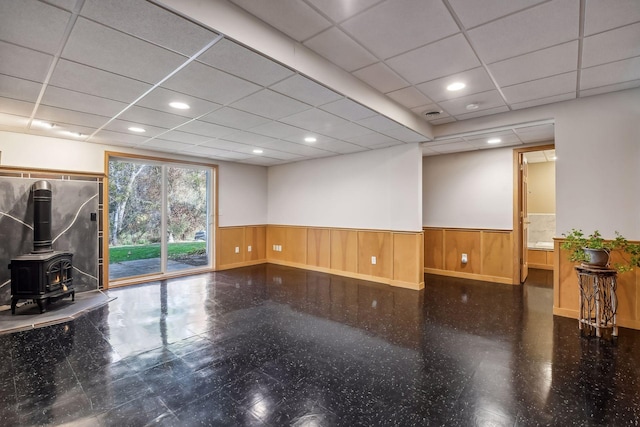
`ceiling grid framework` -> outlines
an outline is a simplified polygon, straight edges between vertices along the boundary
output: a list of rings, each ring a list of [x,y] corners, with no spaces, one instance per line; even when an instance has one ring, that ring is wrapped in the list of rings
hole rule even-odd
[[[371,105],[364,105],[224,36],[160,6],[163,0],[24,0],[0,3],[0,129],[216,159],[267,166],[423,141],[425,155],[490,148],[482,138],[501,136],[500,147],[553,140],[553,124],[547,122],[488,131],[483,134],[430,139],[382,115]],[[347,2],[315,0],[288,0],[276,3],[245,0],[229,1],[351,74],[433,125],[442,124],[640,86],[640,4],[635,0],[617,0],[613,6],[607,2],[578,0],[359,0]],[[464,81],[467,87],[454,93],[445,89],[453,81]],[[176,110],[167,105],[174,100],[190,104],[189,110]],[[144,127],[144,134],[129,130]],[[427,118],[423,113],[440,112]]]

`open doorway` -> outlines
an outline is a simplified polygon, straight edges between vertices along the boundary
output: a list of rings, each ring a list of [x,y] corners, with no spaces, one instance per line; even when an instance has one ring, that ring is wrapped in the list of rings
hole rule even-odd
[[[553,271],[553,239],[555,232],[555,152],[553,144],[544,146],[531,147],[514,150],[515,192],[518,196],[514,198],[514,233],[516,237],[519,269],[520,275],[520,282],[524,283],[529,274],[529,268]]]

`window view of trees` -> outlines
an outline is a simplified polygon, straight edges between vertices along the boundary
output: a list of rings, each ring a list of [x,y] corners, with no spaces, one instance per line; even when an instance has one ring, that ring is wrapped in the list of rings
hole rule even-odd
[[[137,275],[190,268],[208,264],[207,247],[208,182],[209,174],[207,170],[169,165],[145,164],[133,161],[111,159],[109,163],[109,241],[110,279]],[[162,245],[166,245],[168,263],[163,269],[160,263]],[[162,214],[164,208],[166,213],[166,236],[162,236]],[[163,180],[165,179],[166,205],[163,209]],[[135,264],[129,261],[148,260]]]

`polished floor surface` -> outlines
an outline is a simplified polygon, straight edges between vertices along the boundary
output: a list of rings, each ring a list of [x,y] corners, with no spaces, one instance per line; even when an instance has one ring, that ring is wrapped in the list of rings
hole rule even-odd
[[[142,426],[146,425],[299,426],[528,426],[543,425],[562,426],[637,425],[640,415],[640,332],[622,328],[616,341],[580,336],[575,320],[552,316],[551,274],[534,270],[528,283],[521,287],[427,276],[425,290],[419,292],[273,265],[265,265],[113,290],[108,293],[118,299],[71,322],[0,337],[0,425],[33,425]]]

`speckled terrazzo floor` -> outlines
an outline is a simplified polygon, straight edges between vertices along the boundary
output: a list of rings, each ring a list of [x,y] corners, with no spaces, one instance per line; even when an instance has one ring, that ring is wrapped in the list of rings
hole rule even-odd
[[[551,274],[535,270],[526,286],[516,287],[426,276],[426,290],[419,292],[273,265],[264,265],[109,291],[117,300],[67,323],[0,337],[0,424],[5,425],[111,425],[346,426],[437,426],[636,425],[640,416],[640,332],[622,328],[617,342],[579,336],[577,321],[552,316]]]

